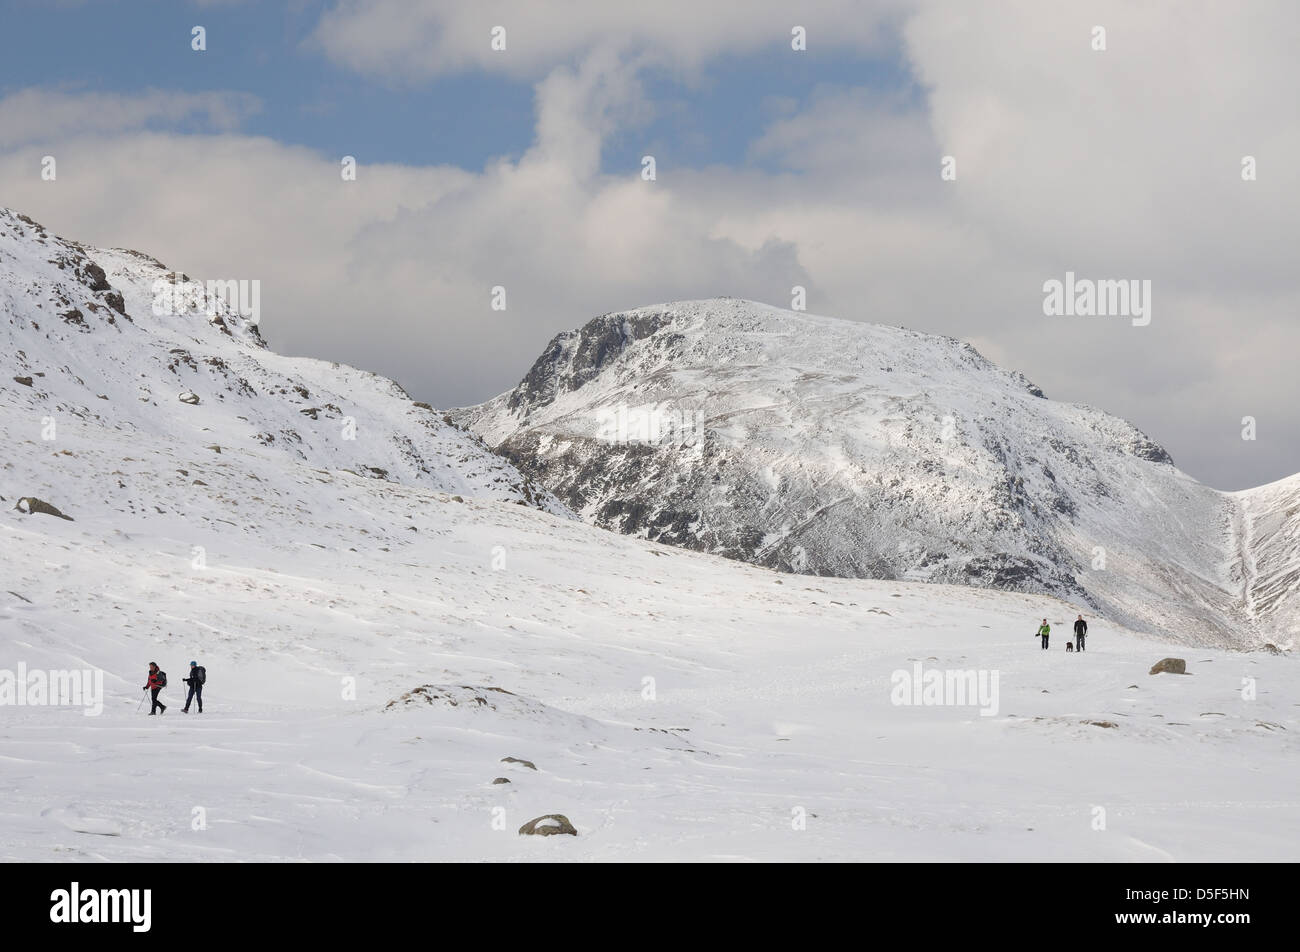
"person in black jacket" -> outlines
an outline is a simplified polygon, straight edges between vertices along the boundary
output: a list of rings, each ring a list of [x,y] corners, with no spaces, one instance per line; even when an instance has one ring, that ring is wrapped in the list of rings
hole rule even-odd
[[[190,676],[182,680],[189,685],[187,698],[182,711],[188,714],[191,701],[197,700],[198,713],[203,713],[202,690],[206,674],[205,669],[192,660],[190,664]]]
[[[1080,614],[1074,624],[1074,631],[1076,643],[1076,651],[1085,651],[1085,639],[1087,631],[1087,623]]]

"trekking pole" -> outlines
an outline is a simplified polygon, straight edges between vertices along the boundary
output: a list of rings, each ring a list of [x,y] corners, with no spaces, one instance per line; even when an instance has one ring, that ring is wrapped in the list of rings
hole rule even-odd
[[[137,707],[137,714],[142,708],[142,706],[147,694],[147,688],[145,688],[141,690],[143,691],[140,703]]]

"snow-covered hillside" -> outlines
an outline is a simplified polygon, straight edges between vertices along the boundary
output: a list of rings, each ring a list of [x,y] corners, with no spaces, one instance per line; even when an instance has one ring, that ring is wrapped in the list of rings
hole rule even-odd
[[[810,316],[731,298],[663,305],[607,315],[554,339],[518,387],[480,406],[452,413],[595,525],[797,573],[932,581],[1056,594],[1127,625],[1194,644],[1245,645],[1292,641],[1299,632],[1296,507],[1300,505],[1300,483],[1295,479],[1249,493],[1221,494],[1179,471],[1163,448],[1126,422],[1089,407],[1050,401],[1024,376],[999,369],[963,342],[895,328]]]
[[[68,438],[69,455],[50,459],[61,500],[104,472],[123,471],[143,504],[125,513],[86,492],[71,523],[45,515],[0,513],[0,668],[104,668],[107,700],[99,718],[68,707],[0,707],[4,800],[0,813],[0,860],[1070,860],[1293,860],[1299,840],[1300,668],[1294,656],[1177,649],[1094,620],[1088,653],[1042,652],[1032,634],[1041,617],[1065,633],[1075,607],[1043,596],[934,585],[794,576],[624,536],[507,503],[469,500],[260,455],[239,459],[134,442],[124,433]],[[894,706],[892,678],[920,663],[925,670],[997,672],[997,712],[985,717],[973,706]],[[172,674],[166,714],[151,719],[137,708],[148,660]],[[205,714],[181,714],[182,672],[193,657],[209,668]],[[555,812],[571,819],[578,838],[517,836],[526,821]],[[1187,657],[1189,676],[1147,674],[1168,653]],[[1257,696],[1244,697],[1242,678],[1256,679]]]
[[[1248,614],[1261,630],[1285,631],[1293,635],[1296,630],[1297,593],[1300,589],[1300,474],[1264,486],[1231,495],[1240,515],[1234,531],[1241,556],[1239,574],[1235,577],[1241,587],[1241,600]]]
[[[66,447],[60,436],[118,431],[142,444],[175,441],[213,453],[268,456],[451,492],[516,501],[561,512],[563,507],[468,434],[444,421],[441,414],[413,401],[391,380],[346,366],[275,354],[264,347],[256,324],[206,287],[138,252],[89,248],[57,237],[26,217],[0,208],[0,404],[8,445],[6,482],[23,494],[45,498],[52,490],[50,457]],[[128,506],[141,505],[148,487],[132,485],[113,466],[98,472],[92,495]],[[85,485],[74,499],[50,500],[74,509],[91,491]],[[155,314],[159,300],[175,313]],[[156,282],[166,282],[166,295],[157,294]]]
[[[499,860],[1293,860],[1300,840],[1296,655],[1174,647],[1093,617],[1087,653],[1061,651],[1078,605],[1050,596],[911,582],[798,576],[615,533],[576,520],[479,445],[371,374],[270,354],[236,317],[154,320],[144,296],[161,267],[135,254],[85,250],[7,217],[0,232],[4,379],[0,410],[0,861]],[[1264,564],[1294,541],[1283,485],[1249,498],[1252,517],[1235,528],[1254,559],[1240,576],[1262,625],[1284,608],[1288,577]],[[102,712],[90,717],[74,704],[17,703],[17,673],[102,674]],[[981,699],[898,689],[919,667],[923,677],[970,674],[990,691]],[[149,660],[170,673],[166,714],[150,718],[139,706]],[[184,673],[191,658],[206,665],[205,712],[182,714]],[[548,813],[567,816],[577,836],[520,836],[518,828]],[[1168,654],[1186,659],[1188,676],[1147,673]],[[1033,634],[1043,616],[1057,630],[1046,653]],[[357,420],[355,442],[338,438],[342,416]],[[32,511],[31,496],[70,517]]]
[[[1299,843],[1300,666],[1293,655],[1179,649],[1094,620],[1086,654],[1061,650],[1075,608],[1050,597],[937,585],[794,576],[616,534],[510,503],[469,500],[268,457],[184,456],[116,434],[95,443],[94,464],[130,474],[145,504],[126,514],[86,495],[73,520],[0,512],[0,668],[106,670],[104,713],[90,718],[74,708],[0,706],[0,860],[999,860],[1293,860]],[[998,677],[997,708],[893,704],[895,673],[920,665],[925,672],[974,671]],[[181,714],[183,669],[193,657],[208,668],[205,714]],[[137,710],[148,660],[172,675],[160,718]],[[60,496],[73,496],[89,439],[52,462]],[[578,836],[518,836],[526,821],[556,812],[570,818]],[[1189,676],[1147,673],[1166,654],[1186,657]],[[1042,652],[1032,632],[1045,615],[1058,630],[1052,651]]]

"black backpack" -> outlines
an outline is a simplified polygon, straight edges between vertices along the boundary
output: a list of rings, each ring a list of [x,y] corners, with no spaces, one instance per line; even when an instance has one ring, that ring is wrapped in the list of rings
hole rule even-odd
[[[163,688],[167,686],[167,676],[165,672],[160,669],[155,676],[156,683],[159,688]]]
[[[202,666],[196,666],[192,675],[196,678],[199,685],[206,685],[206,669]]]

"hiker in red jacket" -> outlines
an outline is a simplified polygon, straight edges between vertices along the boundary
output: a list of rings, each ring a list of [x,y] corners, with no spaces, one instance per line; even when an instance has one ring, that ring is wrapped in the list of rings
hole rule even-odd
[[[166,711],[166,705],[158,701],[158,693],[166,684],[165,677],[155,662],[150,662],[148,678],[144,690],[151,691],[152,702],[150,716]]]

